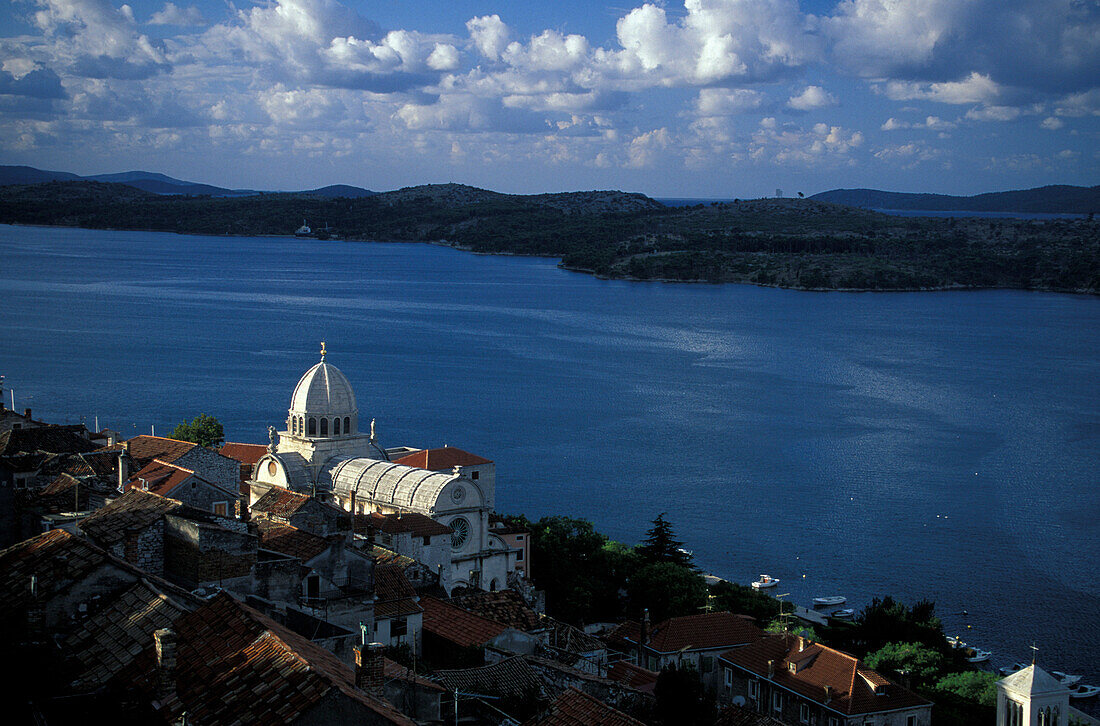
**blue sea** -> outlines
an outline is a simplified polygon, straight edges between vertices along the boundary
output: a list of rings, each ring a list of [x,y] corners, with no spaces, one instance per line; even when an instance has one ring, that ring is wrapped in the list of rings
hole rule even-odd
[[[294,383],[317,360],[321,341],[356,389],[361,422],[375,418],[382,445],[457,446],[497,462],[498,510],[536,517],[554,513],[589,518],[610,537],[634,544],[657,514],[664,512],[704,570],[741,583],[771,573],[791,600],[807,605],[814,596],[844,594],[857,609],[877,595],[934,599],[949,632],[994,653],[995,666],[1027,658],[1036,642],[1041,666],[1100,677],[1100,442],[1100,298],[1031,292],[815,293],[742,286],[607,281],[561,270],[554,259],[477,256],[437,246],[0,226],[0,369],[19,409],[31,406],[37,419],[111,427],[127,434],[161,432],[203,411],[223,420],[229,440],[265,442],[267,425],[282,425]]]

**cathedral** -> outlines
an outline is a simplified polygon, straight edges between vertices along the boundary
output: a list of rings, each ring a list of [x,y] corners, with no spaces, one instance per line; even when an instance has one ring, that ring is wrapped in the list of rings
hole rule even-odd
[[[285,431],[269,428],[271,443],[266,454],[255,463],[250,489],[251,505],[275,486],[310,495],[357,514],[403,515],[413,513],[429,517],[451,529],[449,567],[437,565],[442,585],[449,592],[461,586],[491,590],[507,587],[508,575],[515,570],[516,554],[500,537],[490,531],[490,517],[494,503],[495,475],[491,462],[455,449],[451,450],[467,456],[469,461],[458,458],[450,471],[440,471],[399,463],[395,460],[424,450],[408,447],[383,448],[376,439],[373,419],[367,432],[362,432],[355,394],[344,373],[326,361],[326,350],[322,343],[321,360],[303,375],[292,392]]]

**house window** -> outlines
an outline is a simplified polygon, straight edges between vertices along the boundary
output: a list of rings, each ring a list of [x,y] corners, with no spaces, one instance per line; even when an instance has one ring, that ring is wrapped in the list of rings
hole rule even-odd
[[[713,657],[709,656],[701,656],[701,671],[704,673],[710,673],[713,669]]]
[[[837,717],[829,717],[828,724],[828,726],[839,726],[839,721]]]
[[[227,516],[227,502],[217,502],[213,503],[213,511],[215,515],[222,516]]]
[[[728,668],[724,668],[724,686],[728,689],[732,688],[733,678],[732,669]],[[750,696],[751,694],[751,684],[750,682]]]
[[[390,628],[390,632],[391,638],[407,635],[407,619],[403,617],[400,618],[396,618],[391,621]]]
[[[430,536],[425,536],[421,539],[423,539],[423,545],[425,546],[429,546],[430,544]]]
[[[750,699],[757,700],[759,697],[759,681],[753,680],[748,682],[748,695]],[[729,669],[727,669],[727,673],[730,673]]]
[[[471,479],[474,480],[478,480],[480,472],[478,471],[473,471],[471,474]]]
[[[810,720],[810,707],[806,704],[800,704],[800,723],[804,724],[808,724]]]
[[[523,549],[519,549],[518,551],[517,549],[517,554],[516,561],[521,563],[524,559],[524,551]]]
[[[773,691],[772,702],[772,706],[775,711],[781,712],[782,708],[782,694],[777,691]]]
[[[916,726],[916,715],[908,715],[906,721],[906,726]]]
[[[525,535],[519,534],[515,536],[516,542],[520,542],[524,541],[524,536]]]
[[[797,664],[793,662],[791,662],[788,667],[789,667],[789,671],[792,673],[797,673]]]

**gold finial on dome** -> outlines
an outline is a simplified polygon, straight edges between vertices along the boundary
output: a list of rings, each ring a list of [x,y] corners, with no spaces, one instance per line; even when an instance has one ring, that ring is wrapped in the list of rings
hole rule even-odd
[[[325,341],[321,341],[321,349],[320,353],[322,362],[324,361],[327,353],[326,349],[326,345]]]

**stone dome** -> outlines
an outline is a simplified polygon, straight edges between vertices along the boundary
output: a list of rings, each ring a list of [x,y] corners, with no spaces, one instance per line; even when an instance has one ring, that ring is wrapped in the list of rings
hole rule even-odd
[[[302,377],[295,388],[289,409],[291,414],[310,414],[318,416],[353,415],[357,413],[356,397],[348,380],[338,368],[322,360],[307,371]]]

